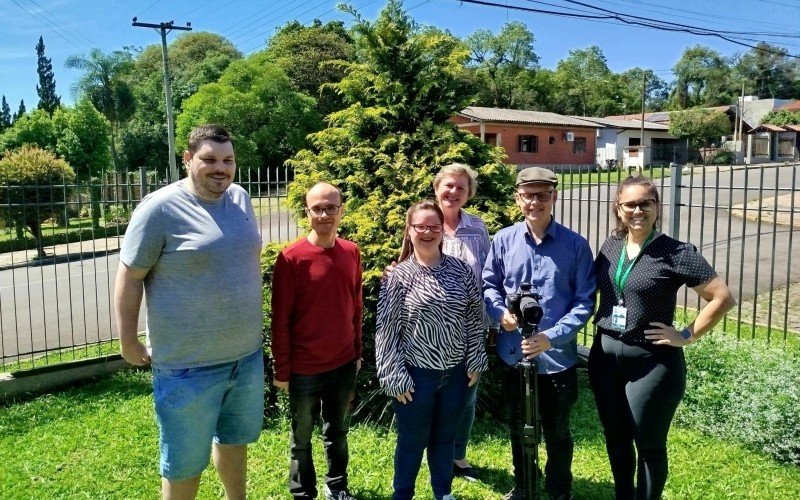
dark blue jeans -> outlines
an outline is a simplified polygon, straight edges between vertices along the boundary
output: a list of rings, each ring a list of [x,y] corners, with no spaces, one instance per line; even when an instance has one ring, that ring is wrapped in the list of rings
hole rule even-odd
[[[428,369],[405,365],[414,382],[414,390],[411,402],[403,404],[393,399],[398,434],[394,459],[394,500],[413,499],[415,490],[415,483],[422,460],[423,452],[427,449],[428,463],[434,497],[438,499],[451,492],[454,451],[454,437],[465,405],[468,381],[465,364],[461,363],[447,370]]]
[[[355,386],[356,363],[353,361],[333,370],[314,375],[291,374],[289,389],[289,396],[292,430],[291,439],[290,491],[294,498],[313,499],[317,497],[316,474],[312,458],[311,439],[315,417],[321,412],[322,420],[322,434],[328,470],[324,480],[331,490],[347,490],[347,466],[349,461],[347,438],[349,424],[348,419],[348,410]]]
[[[543,436],[548,459],[545,468],[545,489],[548,495],[555,497],[570,493],[573,477],[571,472],[574,444],[570,428],[570,418],[571,410],[578,398],[577,372],[575,366],[558,373],[538,376],[539,412]],[[519,488],[524,487],[524,462],[520,426],[523,419],[518,368],[504,365],[506,396],[509,407],[509,421],[515,484]]]
[[[458,425],[455,437],[455,447],[454,460],[462,460],[466,458],[466,450],[470,436],[475,417],[475,412],[477,399],[477,395],[479,383],[477,383],[472,386],[467,388],[466,404]]]

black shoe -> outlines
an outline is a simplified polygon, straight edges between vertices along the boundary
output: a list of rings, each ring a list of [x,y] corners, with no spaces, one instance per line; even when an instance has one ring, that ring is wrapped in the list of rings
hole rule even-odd
[[[478,476],[477,472],[474,468],[470,466],[466,467],[461,467],[454,463],[453,468],[453,477],[462,477],[467,480],[473,482],[478,481]]]
[[[574,498],[570,491],[566,493],[564,493],[556,495],[549,495],[550,500],[573,500]]]
[[[325,488],[324,493],[325,500],[355,500],[355,497],[350,494],[348,490],[331,490],[326,484]]]

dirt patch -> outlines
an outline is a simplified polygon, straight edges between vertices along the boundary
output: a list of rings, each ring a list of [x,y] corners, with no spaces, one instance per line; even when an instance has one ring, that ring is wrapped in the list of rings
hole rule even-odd
[[[755,323],[761,325],[772,325],[774,330],[782,330],[786,321],[787,331],[800,333],[800,283],[792,283],[788,289],[788,308],[787,304],[787,287],[776,288],[771,292],[764,292],[758,295],[754,301],[752,297],[741,300],[742,322],[751,323],[755,308]],[[738,313],[738,304],[730,314],[735,317]],[[770,298],[772,314],[770,318]]]

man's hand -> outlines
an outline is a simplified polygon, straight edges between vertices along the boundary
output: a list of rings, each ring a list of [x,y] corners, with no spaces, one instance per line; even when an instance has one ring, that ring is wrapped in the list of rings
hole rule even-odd
[[[287,393],[289,392],[289,381],[279,381],[275,379],[273,379],[273,385],[280,390]]]
[[[123,358],[129,363],[135,366],[143,366],[151,363],[151,358],[146,346],[140,341],[136,340],[135,342],[125,343],[121,343],[121,353]]]
[[[412,401],[411,393],[415,392],[413,386],[412,388],[405,392],[396,396],[396,398],[400,403],[405,404]]]
[[[500,323],[502,327],[505,331],[512,331],[518,328],[518,324],[516,316],[511,313],[510,311],[506,310],[501,318]]]
[[[471,387],[477,383],[480,377],[480,372],[470,371],[467,372],[469,378],[468,387]]]
[[[526,359],[531,359],[539,355],[543,352],[551,348],[550,339],[543,333],[539,333],[534,336],[522,340],[522,352]]]

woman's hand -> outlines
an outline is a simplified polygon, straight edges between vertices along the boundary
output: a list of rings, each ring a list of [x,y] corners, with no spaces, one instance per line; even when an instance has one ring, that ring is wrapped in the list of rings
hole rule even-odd
[[[468,371],[467,374],[469,378],[468,387],[471,387],[477,383],[480,377],[480,372],[472,371]]]
[[[649,325],[657,327],[644,330],[646,339],[651,340],[657,345],[667,345],[675,347],[681,347],[690,344],[695,340],[692,336],[690,339],[684,339],[679,331],[672,326],[659,322],[650,322]]]
[[[382,274],[381,281],[384,281],[388,279],[391,273],[397,265],[397,261],[392,261],[390,264],[385,267]]]
[[[403,393],[396,396],[396,398],[400,403],[405,404],[412,401],[411,393],[415,392],[413,387],[407,391]]]

